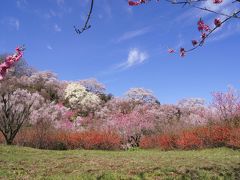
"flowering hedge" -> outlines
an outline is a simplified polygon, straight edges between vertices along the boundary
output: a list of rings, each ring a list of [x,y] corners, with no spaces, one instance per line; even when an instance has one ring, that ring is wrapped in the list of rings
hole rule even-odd
[[[57,131],[50,131],[39,137],[39,133],[33,128],[25,128],[18,134],[14,141],[15,146],[16,145],[25,146],[36,148],[45,149],[54,149],[58,150],[75,149],[84,149],[107,150],[116,150],[121,148],[121,138],[117,134],[110,132],[99,132],[95,131],[77,132]],[[4,140],[2,136],[0,136],[0,143],[4,143]]]
[[[240,128],[233,128],[226,126],[215,125],[215,126],[204,127],[200,127],[189,130],[186,130],[176,134],[167,134],[146,136],[142,137],[140,143],[140,147],[144,149],[150,149],[157,148],[163,150],[167,150],[180,149],[185,150],[198,149],[218,147],[222,147],[224,146],[239,149],[240,147]],[[122,149],[122,141],[121,137],[117,134],[112,132],[101,132],[93,131],[79,132],[55,131],[49,132],[42,137],[39,137],[39,133],[33,128],[25,128],[19,133],[14,141],[14,144],[23,146],[27,146],[35,148],[64,150],[69,149],[84,149],[107,150],[118,150]],[[0,143],[4,143],[4,139],[2,135],[0,135]]]
[[[203,127],[195,128],[190,130],[186,130],[174,135],[173,134],[169,135],[166,134],[162,135],[146,136],[142,138],[140,143],[140,147],[145,149],[152,148],[159,148],[163,150],[180,149],[188,150],[191,149],[200,149],[205,148],[220,147],[225,146],[235,148],[240,148],[240,128],[234,128],[222,125],[213,125],[215,126]]]

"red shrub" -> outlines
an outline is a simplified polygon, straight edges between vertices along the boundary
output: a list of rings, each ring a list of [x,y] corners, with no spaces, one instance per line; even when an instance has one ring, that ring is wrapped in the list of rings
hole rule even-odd
[[[157,142],[158,142],[159,147],[164,150],[170,150],[175,148],[175,137],[170,135],[163,135],[159,137]]]
[[[121,141],[120,136],[117,135],[117,134],[109,132],[105,132],[87,131],[89,132],[70,133],[67,136],[67,147],[70,149],[82,148],[85,149],[94,149],[111,150],[115,150],[120,148]]]
[[[225,126],[215,125],[216,126],[203,127],[194,129],[195,133],[202,139],[204,146],[205,147],[216,147],[225,146],[226,144],[227,141],[228,143],[230,136],[230,132],[233,130],[229,127]]]
[[[99,132],[95,131],[81,132],[75,132],[59,131],[53,130],[45,132],[47,133],[40,134],[34,129],[36,128],[23,128],[17,135],[14,141],[14,144],[22,146],[27,146],[35,148],[48,149],[57,149],[61,150],[68,149],[92,149],[111,150],[115,150],[120,149],[121,143],[121,138],[117,134],[110,132]],[[2,137],[0,135],[0,142],[2,141]]]
[[[229,141],[231,129],[229,127],[219,126],[215,126],[210,128],[210,136],[212,144],[216,146],[222,146],[226,145],[226,142]]]
[[[215,126],[200,127],[184,131],[178,133],[174,136],[165,134],[166,135],[161,135],[147,136],[142,138],[140,143],[140,147],[145,149],[154,148],[159,148],[164,150],[168,150],[176,148],[181,149],[196,149],[214,147],[228,146],[229,147],[240,148],[240,128],[232,128],[228,126],[224,125],[213,125]]]
[[[175,145],[174,138],[174,136],[168,135],[157,135],[153,136],[146,136],[142,138],[141,139],[140,143],[140,147],[144,149],[157,148],[159,148],[165,150],[169,150],[174,149]]]
[[[233,148],[238,148],[239,150],[240,146],[240,128],[234,128],[236,129],[232,129],[232,132],[231,130],[229,141],[228,140],[227,145]]]
[[[142,137],[140,140],[140,148],[147,149],[156,148],[157,146],[157,141],[156,143],[157,136],[144,136],[146,137]]]
[[[176,143],[177,147],[181,149],[198,149],[203,147],[203,143],[202,139],[200,139],[194,131],[187,131],[180,133],[177,138]]]

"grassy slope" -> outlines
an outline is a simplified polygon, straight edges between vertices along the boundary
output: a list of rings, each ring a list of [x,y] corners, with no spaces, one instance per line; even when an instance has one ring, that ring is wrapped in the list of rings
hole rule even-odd
[[[156,150],[122,151],[88,151],[84,150],[62,151],[53,151],[41,150],[12,146],[12,147],[0,145],[0,179],[88,179],[171,179],[240,179],[240,151],[224,148],[203,150],[199,151],[174,151],[164,152]]]

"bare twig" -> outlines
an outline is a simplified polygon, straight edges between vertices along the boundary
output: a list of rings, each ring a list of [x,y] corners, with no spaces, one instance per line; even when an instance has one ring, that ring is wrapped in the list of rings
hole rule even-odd
[[[93,9],[94,4],[94,0],[91,0],[91,4],[88,14],[87,18],[83,27],[84,28],[79,29],[78,27],[77,29],[75,25],[74,28],[77,34],[81,34],[82,33],[86,30],[92,27],[91,26],[90,24],[89,26],[89,21],[91,17]]]
[[[232,16],[221,12],[218,12],[208,8],[204,7],[196,6],[195,4],[200,2],[204,2],[208,0],[186,0],[182,1],[170,0],[166,0],[166,1],[171,3],[172,4],[177,5],[181,5],[185,6],[188,5],[201,10],[209,12],[220,15],[227,17],[228,17]],[[239,16],[234,16],[234,18],[240,18]],[[240,0],[234,0],[239,2],[240,2]]]
[[[198,9],[209,12],[219,15],[227,17],[240,18],[239,16],[234,16],[230,15],[220,12],[215,11],[207,8],[206,7],[202,8],[204,7],[199,7],[192,4],[189,6],[191,6]]]

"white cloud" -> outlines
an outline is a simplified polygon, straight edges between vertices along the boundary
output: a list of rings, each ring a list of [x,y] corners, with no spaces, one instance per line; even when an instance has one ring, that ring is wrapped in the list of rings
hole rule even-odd
[[[53,47],[52,46],[48,44],[47,47],[47,49],[52,50],[53,50]]]
[[[54,24],[54,31],[59,32],[63,31],[62,30],[57,24]]]
[[[127,40],[143,35],[149,32],[150,30],[150,28],[148,27],[147,27],[133,31],[130,31],[125,33],[116,40],[117,43]]]
[[[119,69],[126,69],[132,67],[136,65],[141,64],[149,58],[149,56],[146,52],[142,52],[138,49],[136,48],[134,48],[130,50],[128,56],[127,60],[123,63],[120,64],[116,67]]]

